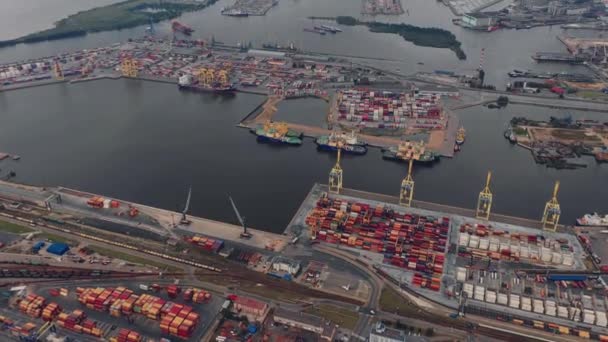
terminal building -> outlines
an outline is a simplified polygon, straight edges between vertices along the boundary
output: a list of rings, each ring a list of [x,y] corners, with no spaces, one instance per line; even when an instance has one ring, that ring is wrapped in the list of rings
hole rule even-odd
[[[497,17],[493,13],[485,12],[476,12],[474,13],[467,13],[462,16],[462,26],[473,29],[486,29],[495,26],[497,23]]]
[[[274,321],[278,323],[308,331],[319,335],[321,341],[333,341],[337,330],[336,325],[317,316],[300,312],[291,311],[281,308],[277,308],[274,313]]]

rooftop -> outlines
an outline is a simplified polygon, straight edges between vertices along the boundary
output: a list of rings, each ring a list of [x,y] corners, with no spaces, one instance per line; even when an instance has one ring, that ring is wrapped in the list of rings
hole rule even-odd
[[[255,309],[262,310],[266,308],[267,304],[250,298],[239,296],[235,298],[234,303],[238,305],[247,307]]]
[[[274,316],[300,323],[313,326],[320,327],[324,324],[324,320],[320,317],[306,313],[287,310],[279,307],[274,311]]]
[[[383,337],[392,339],[394,340],[405,341],[405,333],[402,331],[390,328],[388,328],[383,324],[379,322],[376,325],[371,331],[370,334]]]

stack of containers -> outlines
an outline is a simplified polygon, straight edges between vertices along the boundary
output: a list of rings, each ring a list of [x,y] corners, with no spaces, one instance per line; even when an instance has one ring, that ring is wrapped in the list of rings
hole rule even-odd
[[[139,333],[132,330],[126,329],[120,329],[118,334],[117,337],[110,338],[110,342],[140,342],[142,341],[142,337]]]
[[[462,267],[458,267],[456,277],[457,281],[461,282],[465,282],[466,280],[467,272],[466,268]]]
[[[532,311],[531,299],[528,297],[522,297],[521,300],[521,309],[525,311]]]
[[[34,336],[36,325],[36,324],[29,322],[21,326],[13,326],[9,328],[10,334],[22,340],[28,341],[32,339]]]
[[[569,312],[567,307],[563,306],[558,306],[557,309],[557,313],[558,317],[563,318],[569,318]]]
[[[211,252],[216,253],[223,248],[224,242],[223,240],[209,238],[196,235],[190,238],[189,241],[191,243],[206,250]]]
[[[204,303],[208,302],[211,298],[211,294],[208,292],[204,290],[200,289],[194,289],[193,293],[192,300],[195,303]]]
[[[173,303],[170,308],[164,309],[166,313],[163,317],[160,324],[161,330],[162,333],[176,336],[183,339],[188,339],[192,334],[197,323],[198,325],[199,315],[192,311],[191,307]]]
[[[468,299],[469,298],[473,298],[474,291],[474,287],[473,284],[467,283],[465,283],[463,287],[463,293],[466,293]]]
[[[557,311],[555,302],[551,300],[546,300],[545,303],[545,314],[551,316],[556,316]]]
[[[534,299],[533,302],[533,312],[541,314],[543,314],[545,311],[544,305],[542,300]]]
[[[578,308],[574,307],[570,307],[569,310],[569,318],[574,321],[576,322],[580,322],[581,316],[581,310]]]
[[[61,327],[78,333],[82,333],[90,335],[97,337],[101,337],[102,333],[100,329],[96,327],[96,322],[91,320],[86,319],[86,314],[81,310],[75,310],[68,315],[67,313],[60,313],[57,317],[56,324]]]
[[[491,291],[489,289],[486,293],[485,301],[489,303],[496,303],[496,299],[497,299],[495,291]]]
[[[586,309],[584,309],[582,313],[583,321],[585,323],[594,325],[596,320],[595,312],[594,310]]]
[[[172,285],[167,286],[167,293],[170,298],[176,298],[179,293],[181,292],[181,288],[178,286],[174,284],[170,284]]]
[[[43,307],[47,303],[44,297],[33,294],[28,294],[19,304],[19,310],[29,316],[34,317],[40,317]]]
[[[508,303],[508,295],[504,293],[498,293],[497,302],[502,305],[507,305]]]
[[[44,309],[42,312],[42,319],[45,321],[52,321],[62,310],[60,306],[59,307],[57,303],[49,303]]]
[[[59,293],[60,295],[65,297],[68,296],[69,291],[67,291],[69,290],[65,288],[61,288],[59,291]]]
[[[509,307],[520,309],[520,296],[515,294],[510,294],[509,297]]]
[[[429,289],[433,291],[439,291],[440,289],[440,278],[434,277],[430,277],[419,273],[415,273],[413,277],[412,284],[419,287]]]
[[[474,297],[473,298],[479,301],[484,301],[485,295],[485,289],[483,286],[477,285],[475,287]]]
[[[606,327],[608,324],[606,313],[607,312],[601,311],[596,311],[596,322],[595,324],[601,327]]]

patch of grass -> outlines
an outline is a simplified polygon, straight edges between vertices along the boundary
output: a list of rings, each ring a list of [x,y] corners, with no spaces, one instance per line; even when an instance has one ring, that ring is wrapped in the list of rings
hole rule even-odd
[[[379,302],[380,310],[393,313],[398,315],[405,316],[411,316],[417,313],[417,307],[405,299],[398,293],[390,287],[384,286],[382,290],[380,300]]]
[[[73,247],[78,245],[78,241],[71,239],[58,235],[44,232],[36,236],[38,238],[47,239],[55,243],[64,243],[68,245]]]
[[[326,304],[321,304],[316,306],[310,307],[304,310],[304,312],[318,316],[326,319],[336,324],[340,325],[340,327],[352,330],[356,327],[359,317],[358,313],[351,310],[332,305]]]
[[[0,220],[0,231],[8,233],[19,234],[33,232],[34,230],[24,226],[17,224],[5,221]]]
[[[119,251],[114,250],[95,245],[88,245],[87,248],[101,255],[118,259],[133,263],[147,265],[156,267],[160,269],[166,269],[171,272],[183,272],[183,269],[181,268],[148,259]]]
[[[608,100],[608,94],[605,94],[601,92],[593,91],[579,91],[575,94],[581,97],[587,99],[591,99],[596,100],[594,99],[603,100]]]

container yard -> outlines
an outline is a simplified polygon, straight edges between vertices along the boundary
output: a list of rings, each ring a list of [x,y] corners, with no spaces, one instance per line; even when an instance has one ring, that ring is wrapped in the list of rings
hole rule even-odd
[[[403,93],[388,91],[360,89],[356,88],[337,92],[337,111],[331,115],[338,123],[347,126],[389,129],[445,129],[447,125],[447,120],[441,103],[440,96],[431,94],[420,94],[414,90]]]
[[[593,269],[588,270],[587,261],[591,254],[575,234],[553,232],[502,222],[487,221],[465,216],[466,210],[458,215],[458,208],[446,208],[447,213],[403,206],[385,202],[389,197],[361,192],[364,197],[354,197],[354,192],[348,191],[344,194],[327,193],[326,188],[317,186],[311,191],[290,226],[306,225],[309,229],[309,239],[320,245],[351,250],[364,260],[373,261],[378,272],[408,291],[450,308],[460,315],[474,314],[553,332],[583,337],[587,334],[598,339],[600,335],[608,335],[606,316],[608,300],[598,274]],[[312,271],[308,279],[314,282],[317,275]]]
[[[222,301],[204,289],[161,282],[160,284],[140,284],[138,290],[134,291],[137,285],[126,281],[131,286],[103,287],[89,287],[85,287],[51,288],[46,285],[32,285],[40,293],[57,291],[61,295],[49,299],[35,293],[14,294],[9,300],[9,306],[2,309],[0,313],[0,321],[6,326],[25,336],[42,338],[51,333],[71,338],[76,341],[97,341],[101,339],[113,341],[169,341],[199,339],[217,317]],[[29,320],[29,324],[24,331],[20,322]]]

